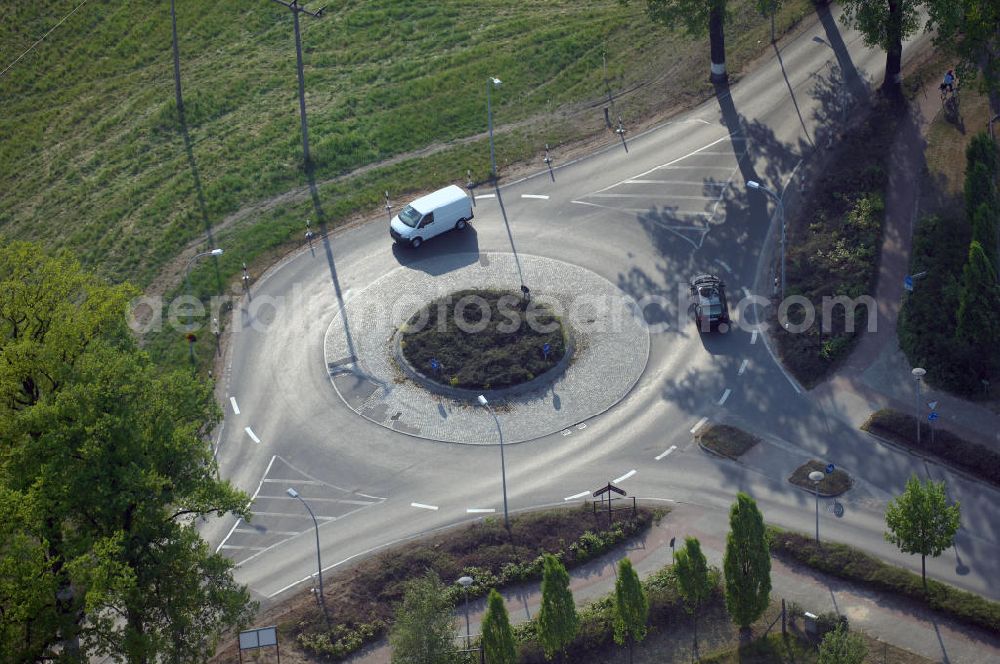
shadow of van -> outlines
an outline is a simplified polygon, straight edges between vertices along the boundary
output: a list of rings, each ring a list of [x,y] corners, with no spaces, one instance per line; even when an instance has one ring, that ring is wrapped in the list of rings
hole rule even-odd
[[[480,254],[477,233],[473,225],[469,224],[466,228],[447,232],[423,243],[420,247],[415,249],[406,244],[393,243],[392,253],[400,265],[424,272],[430,275],[440,275],[477,262]]]

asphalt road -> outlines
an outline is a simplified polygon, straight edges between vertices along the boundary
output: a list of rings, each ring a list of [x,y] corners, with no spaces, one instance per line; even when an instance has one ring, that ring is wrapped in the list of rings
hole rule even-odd
[[[733,301],[744,289],[769,296],[772,276],[762,253],[774,243],[773,203],[743,186],[749,178],[781,191],[802,159],[824,149],[837,124],[851,115],[852,98],[880,79],[885,55],[864,48],[859,36],[825,18],[760,62],[756,70],[703,106],[641,135],[610,136],[608,145],[590,156],[503,186],[498,192],[480,189],[472,228],[430,241],[416,253],[392,247],[384,217],[331,235],[269,270],[235,309],[225,377],[225,423],[217,444],[221,475],[254,495],[252,523],[220,518],[204,525],[205,538],[239,564],[236,576],[262,600],[273,600],[308,581],[316,569],[313,521],[285,488],[296,487],[318,518],[324,569],[336,567],[389,544],[502,510],[498,448],[435,442],[402,434],[364,419],[345,406],[331,385],[323,353],[323,338],[343,303],[392,270],[430,270],[491,252],[517,252],[565,261],[594,271],[637,300],[656,295],[673,304],[692,274],[705,271],[725,276]],[[759,336],[743,331],[705,338],[687,321],[681,303],[646,310],[650,323],[667,323],[669,329],[652,335],[648,365],[632,391],[615,407],[564,432],[506,447],[507,486],[511,511],[556,504],[614,481],[639,498],[700,504],[722,525],[737,489],[753,494],[769,522],[807,531],[814,529],[813,497],[784,481],[791,470],[810,457],[832,461],[852,474],[858,483],[844,498],[845,516],[822,515],[822,536],[851,543],[918,570],[920,558],[902,555],[882,538],[884,506],[913,472],[946,479],[952,498],[962,501],[962,527],[955,549],[927,563],[931,576],[1000,599],[1000,534],[995,516],[996,491],[877,444],[848,423],[858,415],[816,402],[787,378]],[[766,440],[739,464],[711,459],[692,442],[692,431],[703,419],[733,422],[766,434]],[[907,44],[907,56],[927,42]]]

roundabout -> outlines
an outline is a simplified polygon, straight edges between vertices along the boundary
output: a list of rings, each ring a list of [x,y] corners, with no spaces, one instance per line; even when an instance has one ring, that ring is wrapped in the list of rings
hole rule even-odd
[[[483,253],[475,257],[452,257],[461,267],[435,277],[415,266],[395,268],[349,299],[329,324],[324,341],[324,356],[331,383],[339,398],[358,415],[389,429],[414,436],[452,443],[497,444],[494,420],[475,406],[475,395],[485,391],[503,420],[505,443],[523,442],[563,431],[609,409],[627,395],[642,374],[650,352],[649,332],[634,300],[611,283],[590,270],[551,258],[500,253]],[[455,389],[447,385],[437,385],[399,360],[397,349],[401,332],[417,311],[432,301],[466,289],[490,289],[518,292],[521,276],[531,286],[532,303],[552,311],[571,330],[567,353],[553,370],[517,386],[496,390]],[[439,367],[447,375],[448,366]]]

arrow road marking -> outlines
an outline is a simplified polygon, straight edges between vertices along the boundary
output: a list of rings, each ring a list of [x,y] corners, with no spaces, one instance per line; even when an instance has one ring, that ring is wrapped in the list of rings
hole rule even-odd
[[[612,481],[613,485],[614,484],[620,483],[636,474],[637,472],[634,468],[622,476]]]
[[[708,417],[702,417],[690,430],[690,434],[694,434],[708,421]]]
[[[231,396],[230,399],[231,405],[235,415],[240,415],[241,412],[237,404],[235,397]]]
[[[439,507],[420,503],[412,502],[411,507],[436,511],[440,508]]]
[[[665,451],[654,458],[654,460],[660,460],[668,455],[676,449],[676,445],[673,445]]]
[[[584,491],[577,494],[570,496],[564,498],[564,501],[569,501],[591,495],[589,491]]]
[[[260,444],[260,440],[255,434],[249,426],[245,427],[245,431],[247,434],[256,444]]]

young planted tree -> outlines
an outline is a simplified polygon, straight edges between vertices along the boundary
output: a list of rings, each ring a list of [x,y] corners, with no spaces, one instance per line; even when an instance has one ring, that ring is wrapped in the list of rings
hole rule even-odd
[[[982,371],[989,372],[995,370],[997,350],[1000,345],[1000,330],[996,325],[992,315],[1000,305],[1000,289],[996,282],[996,274],[991,261],[980,243],[974,240],[970,243],[968,259],[963,271],[958,313],[957,338],[968,350],[971,363]]]
[[[516,646],[508,615],[502,597],[495,589],[491,589],[487,603],[487,609],[482,624],[482,636],[485,664],[516,664],[517,660]]]
[[[618,645],[627,644],[629,662],[632,662],[633,643],[642,641],[645,637],[649,608],[648,599],[629,558],[622,558],[619,563],[615,589],[614,640]]]
[[[867,656],[867,648],[861,635],[851,633],[844,627],[843,623],[838,623],[835,629],[827,633],[820,644],[817,664],[862,664]]]
[[[728,79],[726,68],[724,30],[727,15],[726,0],[647,0],[647,14],[652,21],[670,28],[681,27],[685,33],[694,38],[703,37],[707,31],[709,36],[711,57],[710,78],[714,83],[725,83]]]
[[[725,580],[725,597],[727,610],[735,623],[745,632],[768,606],[771,587],[770,573],[771,563],[767,536],[762,515],[753,499],[743,492],[739,492],[730,512],[730,530],[728,534],[723,564]]]
[[[558,653],[561,661],[566,647],[571,643],[577,632],[579,621],[572,594],[569,588],[569,575],[560,560],[551,554],[545,554],[542,585],[542,603],[538,614],[537,633],[547,658],[550,659]]]
[[[700,543],[698,539],[691,537],[687,537],[683,548],[678,551],[674,563],[674,573],[677,580],[680,593],[685,602],[687,610],[692,614],[694,623],[694,642],[697,649],[697,624],[698,610],[710,597],[714,586],[711,574],[705,557],[700,548]]]
[[[925,562],[928,555],[936,557],[953,545],[955,535],[960,524],[960,507],[958,503],[948,505],[944,482],[936,482],[929,480],[922,482],[914,475],[908,480],[904,493],[888,503],[885,516],[888,530],[884,535],[887,541],[896,545],[905,553],[921,554],[922,575],[925,592],[927,587]]]
[[[390,632],[389,640],[392,651],[391,661],[395,664],[448,664],[455,661],[453,607],[447,595],[445,586],[433,571],[429,571],[423,576],[407,582],[402,603],[397,607],[395,621]]]
[[[883,49],[887,55],[885,73],[882,87],[886,92],[897,94],[901,92],[901,61],[903,40],[914,34],[920,27],[918,10],[925,0],[844,0],[841,4],[844,11],[843,20],[861,33],[867,47]]]

